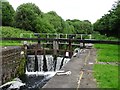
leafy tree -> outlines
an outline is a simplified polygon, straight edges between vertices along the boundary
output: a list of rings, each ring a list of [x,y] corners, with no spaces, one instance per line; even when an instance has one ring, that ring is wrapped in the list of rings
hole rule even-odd
[[[35,21],[38,16],[42,16],[42,13],[38,7],[39,6],[34,5],[36,4],[30,3],[26,3],[21,5],[17,8],[15,16],[15,21],[16,27],[24,29],[34,31],[32,32],[36,32],[35,27],[36,24]]]
[[[109,11],[107,15],[106,13],[103,17],[102,15],[102,18],[101,18],[94,23],[94,29],[95,31],[99,31],[100,33],[108,36],[112,36],[119,37],[120,35],[118,35],[120,31],[120,0],[119,0],[115,3],[117,4],[113,4],[113,8],[110,10]]]
[[[41,18],[40,16],[36,18],[35,23],[36,23],[35,28],[37,32],[42,33],[55,33],[56,32],[53,25],[51,25],[49,21],[45,18]]]
[[[15,12],[13,8],[9,3],[10,2],[2,2],[2,25],[5,26],[13,26],[14,18],[14,14]]]
[[[50,24],[51,25],[52,25],[57,33],[63,33],[64,25],[64,20],[59,16],[58,16],[56,12],[52,11],[49,12],[44,15],[44,18],[46,18]]]
[[[92,33],[92,26],[91,22],[87,21],[89,20],[82,21],[76,19],[72,20],[67,20],[67,22],[70,22],[68,23],[74,27],[74,31],[72,31],[76,34],[87,34]]]
[[[70,23],[66,21],[64,22],[64,26],[63,33],[66,34],[73,34],[74,32],[74,27],[73,26],[69,24]]]

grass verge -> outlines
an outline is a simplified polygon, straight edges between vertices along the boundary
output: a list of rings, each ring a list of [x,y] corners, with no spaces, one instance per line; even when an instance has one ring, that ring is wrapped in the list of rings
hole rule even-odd
[[[101,64],[95,64],[94,67],[94,72],[95,70],[94,77],[96,78],[97,82],[98,88],[118,88],[119,85],[118,84],[119,79],[118,75],[119,77],[119,72],[118,70],[119,66],[117,66],[106,64],[105,65]],[[97,52],[97,62],[118,62],[120,58],[119,57],[119,52],[118,52],[120,45],[116,45],[104,44],[95,44],[95,45],[94,47],[98,49]]]
[[[95,48],[97,48],[98,49],[97,54],[97,61],[104,62],[118,62],[119,58],[117,57],[119,57],[119,53],[118,50],[120,49],[118,49],[120,46],[120,45],[116,45],[102,44],[95,44]]]
[[[98,64],[94,65],[94,71],[95,71],[94,75],[97,81],[97,84],[99,88],[118,88],[118,66],[107,65],[103,65]]]

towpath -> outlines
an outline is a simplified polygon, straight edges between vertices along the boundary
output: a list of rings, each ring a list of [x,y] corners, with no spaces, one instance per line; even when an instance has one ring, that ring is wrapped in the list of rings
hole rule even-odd
[[[73,88],[77,90],[80,88],[97,88],[96,81],[93,76],[94,73],[93,68],[94,63],[95,65],[96,55],[96,49],[92,48],[90,49],[83,49],[81,53],[80,53],[75,57],[72,58],[62,69],[62,70],[67,71],[71,71],[71,74],[69,75],[57,75],[57,74],[42,87],[44,88]]]

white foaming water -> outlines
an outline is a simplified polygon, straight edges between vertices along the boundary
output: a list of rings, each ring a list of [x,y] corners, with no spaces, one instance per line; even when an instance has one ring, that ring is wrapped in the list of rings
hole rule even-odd
[[[25,83],[22,83],[22,81],[18,78],[13,79],[13,81],[8,82],[0,86],[0,89],[2,89],[3,87],[5,87],[5,86],[9,86],[7,90],[11,90],[11,89],[19,89],[20,87],[25,85]],[[9,85],[10,85],[10,86]]]

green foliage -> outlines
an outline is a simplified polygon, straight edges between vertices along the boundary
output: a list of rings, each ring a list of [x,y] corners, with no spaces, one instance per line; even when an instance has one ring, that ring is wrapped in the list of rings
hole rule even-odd
[[[55,32],[59,33],[63,33],[64,25],[64,20],[59,16],[58,16],[56,12],[52,11],[49,12],[45,14],[44,15],[44,19],[49,22],[52,27],[54,27],[55,31]]]
[[[94,72],[95,70],[94,76],[97,80],[98,87],[101,88],[118,88],[118,66],[108,65],[103,65],[98,64],[94,65]]]
[[[35,21],[37,17],[42,15],[42,13],[39,9],[38,6],[34,5],[36,4],[30,3],[26,3],[21,5],[17,8],[15,16],[15,23],[16,27],[27,30],[32,30],[30,31],[36,32],[35,27],[36,24]]]
[[[20,36],[22,33],[34,33],[30,31],[26,31],[21,29],[5,26],[2,26],[2,29],[0,29],[0,32],[2,32],[2,34],[0,34],[0,37],[8,37],[6,38],[13,37],[20,38]],[[2,41],[2,43],[0,43],[0,45],[4,46],[8,45],[6,46],[12,46],[10,45],[14,46],[17,45],[21,45],[21,41],[12,41],[8,40],[10,41]],[[27,34],[23,36],[25,37],[30,37],[30,35],[29,34],[27,35]],[[0,28],[1,28],[1,27],[0,26]]]
[[[64,21],[55,11],[51,11],[47,13],[42,13],[39,8],[35,4],[31,3],[25,3],[19,6],[18,7],[15,13],[14,18],[14,26],[21,29],[28,30],[38,33],[58,33],[71,34],[86,33],[84,34],[92,33],[92,26],[91,22],[90,22],[87,20],[81,21],[76,19],[74,20],[70,20]],[[8,14],[7,11],[6,14]]]
[[[2,25],[5,26],[13,26],[14,20],[14,14],[15,12],[12,6],[12,5],[9,4],[9,2],[2,2]],[[0,13],[1,13],[1,12],[0,11]]]
[[[84,34],[88,34],[92,33],[92,24],[87,20],[82,21],[75,19],[73,20],[68,20],[66,21],[70,24],[68,25],[72,25],[74,27],[74,31],[72,31],[76,34],[82,34],[80,33]],[[71,28],[72,28],[72,27],[71,26]]]
[[[25,74],[25,64],[26,60],[23,56],[23,58],[21,58],[21,61],[17,70],[17,74],[16,72],[17,76],[21,76]]]
[[[99,32],[95,32],[95,30],[92,34],[92,39],[101,40],[118,40],[118,38],[114,37],[109,37],[105,35],[101,35]]]
[[[73,26],[69,25],[69,23],[65,21],[59,16],[58,16],[56,12],[52,11],[49,12],[44,14],[43,13],[42,17],[38,16],[35,21],[36,24],[35,27],[37,31],[37,32],[44,33],[67,33],[65,34],[73,33]]]
[[[63,33],[66,34],[73,34],[74,32],[74,27],[73,26],[69,24],[70,23],[66,21],[64,22],[64,26]]]
[[[106,14],[101,18],[94,23],[94,30],[97,31],[98,31],[102,34],[106,34],[108,36],[114,36],[118,38],[119,37],[120,39],[119,35],[120,36],[119,34],[120,30],[120,1],[118,0],[116,4],[114,4],[112,9],[110,10],[108,14]]]
[[[36,23],[35,27],[37,32],[42,33],[55,33],[56,32],[53,25],[51,25],[49,21],[47,21],[49,20],[45,18],[41,18],[40,16],[36,18],[35,23]]]
[[[115,45],[101,44],[95,44],[95,48],[96,48],[100,49],[97,51],[97,61],[106,62],[118,62],[119,60],[118,55],[119,57],[118,48],[119,47],[120,47],[119,45]]]
[[[34,33],[30,31],[26,31],[22,29],[15,28],[6,26],[2,26],[2,30],[0,30],[1,33],[2,31],[2,36],[0,36],[1,37],[15,37],[20,38],[20,34],[25,33]]]

